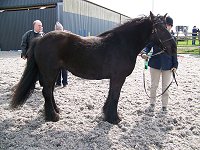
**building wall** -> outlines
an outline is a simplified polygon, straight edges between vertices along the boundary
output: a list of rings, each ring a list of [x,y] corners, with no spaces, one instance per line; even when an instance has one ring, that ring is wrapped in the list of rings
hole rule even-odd
[[[0,9],[4,9],[15,8],[20,8],[32,6],[48,5],[52,4],[56,4],[57,2],[61,2],[64,0],[0,0]]]
[[[63,24],[65,29],[70,31],[76,34],[78,34],[82,36],[97,35],[101,33],[117,26],[119,24],[117,23],[100,19],[86,16],[81,15],[67,12],[68,13],[64,12],[63,15]]]
[[[44,32],[46,33],[50,31],[54,30],[54,26],[57,19],[57,12],[56,8],[50,8],[46,9],[36,9],[30,10],[10,11],[1,13],[0,18],[1,22],[0,20],[0,46],[1,50],[5,51],[10,50],[16,50],[20,49],[20,47],[22,36],[26,31],[33,29],[33,24],[32,26],[33,21],[37,19],[41,20],[43,24]]]
[[[117,26],[121,23],[122,19],[125,20],[125,18],[127,19],[129,18],[113,11],[86,1],[80,0],[63,0],[63,23],[65,28],[77,34],[84,36],[93,35],[97,35],[108,30],[113,28]]]
[[[93,35],[97,35],[110,29],[115,27],[126,20],[128,17],[113,11],[84,0],[46,0],[42,1],[38,0],[0,0],[0,10],[7,10],[0,13],[0,50],[19,50],[21,42],[22,35],[27,31],[33,28],[32,23],[34,20],[38,19],[43,22],[44,32],[46,33],[50,31],[54,30],[55,21],[59,21],[63,24],[64,28],[82,36]],[[44,5],[50,5],[50,8],[42,9],[37,9]]]
[[[120,16],[120,14],[110,10],[103,7],[101,7],[92,3],[86,2],[88,1],[78,0],[63,0],[64,7],[64,12],[68,12],[81,15],[100,19],[115,22],[119,22]]]

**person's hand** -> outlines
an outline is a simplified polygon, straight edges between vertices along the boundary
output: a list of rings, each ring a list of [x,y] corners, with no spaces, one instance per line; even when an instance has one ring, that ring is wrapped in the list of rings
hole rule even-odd
[[[146,60],[150,57],[146,54],[141,54],[141,57]]]
[[[171,70],[172,72],[176,73],[176,69],[177,70],[174,66]]]

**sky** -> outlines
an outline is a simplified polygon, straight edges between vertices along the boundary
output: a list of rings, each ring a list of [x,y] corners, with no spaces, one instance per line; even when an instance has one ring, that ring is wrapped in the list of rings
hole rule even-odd
[[[194,26],[198,26],[196,27],[200,28],[200,0],[87,0],[100,5],[118,12],[133,18],[138,17],[143,14],[148,16],[150,11],[151,11],[156,15],[158,14],[163,15],[167,13],[168,13],[168,15],[172,17],[174,21],[174,25],[173,29],[175,32],[175,26],[180,25],[189,26],[189,31],[190,33],[193,27]]]

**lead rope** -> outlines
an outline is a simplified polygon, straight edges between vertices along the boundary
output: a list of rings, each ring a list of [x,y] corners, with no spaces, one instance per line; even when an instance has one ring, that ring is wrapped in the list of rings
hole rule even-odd
[[[174,80],[177,86],[178,86],[178,85],[176,78],[175,73],[176,72],[172,71],[172,76],[173,76],[172,80],[165,90],[160,94],[154,97],[150,97],[148,93],[147,92],[146,85],[145,80],[146,82],[145,77],[145,70],[147,70],[148,66],[148,60],[145,60],[145,66],[143,72],[143,78],[144,88],[146,95],[150,98],[156,98],[162,96],[169,88],[173,82]],[[164,52],[164,50],[161,51],[155,54],[150,56],[151,57],[158,55]]]

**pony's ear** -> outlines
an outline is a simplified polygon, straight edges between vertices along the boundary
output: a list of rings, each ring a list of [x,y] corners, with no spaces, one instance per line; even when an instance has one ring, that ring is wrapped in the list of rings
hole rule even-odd
[[[166,17],[168,13],[167,12],[164,16],[165,19]]]
[[[155,16],[154,15],[150,10],[150,18],[153,22]]]

